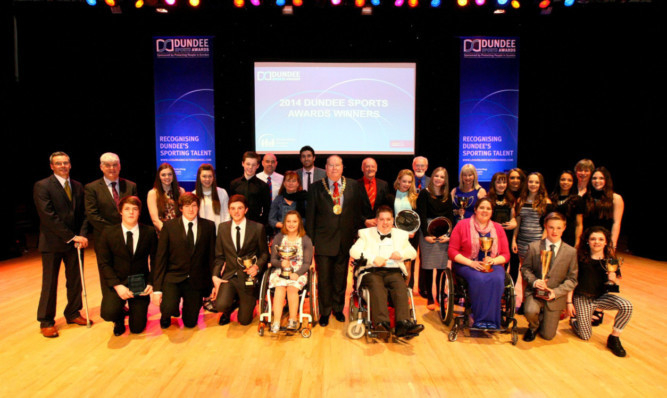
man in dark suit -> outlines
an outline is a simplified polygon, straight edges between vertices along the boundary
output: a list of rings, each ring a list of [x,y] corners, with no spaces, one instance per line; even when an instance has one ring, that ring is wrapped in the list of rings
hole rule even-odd
[[[364,176],[356,181],[365,189],[360,189],[363,203],[362,215],[366,228],[377,227],[377,222],[376,213],[377,209],[383,205],[388,205],[393,209],[393,203],[390,206],[387,197],[390,193],[388,184],[386,181],[376,178],[377,168],[377,164],[375,160],[369,157],[363,160],[361,168]]]
[[[566,308],[567,294],[574,289],[577,284],[578,266],[576,250],[561,240],[562,234],[566,226],[566,218],[560,213],[552,212],[545,217],[546,239],[533,242],[529,245],[528,252],[521,269],[522,276],[527,285],[524,295],[524,314],[529,323],[529,327],[523,338],[526,342],[534,341],[538,330],[543,339],[552,340],[556,334],[561,311]],[[552,257],[548,271],[543,276],[542,257],[550,253]],[[536,297],[536,291],[546,291],[549,296],[545,299]]]
[[[128,196],[120,200],[119,206],[122,221],[120,225],[111,226],[105,229],[96,245],[97,251],[97,258],[103,280],[103,288],[107,291],[103,295],[101,306],[101,315],[104,320],[114,323],[114,336],[121,336],[125,331],[124,313],[123,308],[127,302],[129,309],[129,325],[131,333],[142,333],[146,326],[148,306],[150,302],[150,295],[153,291],[150,266],[154,264],[157,245],[157,237],[154,228],[138,223],[142,207],[142,203],[137,196]],[[137,294],[128,288],[129,277],[141,277],[145,284],[143,292]]]
[[[221,314],[218,324],[223,325],[230,323],[230,316],[235,306],[235,301],[238,300],[238,320],[241,325],[248,325],[252,320],[257,298],[256,285],[259,278],[265,269],[269,258],[265,229],[263,225],[252,221],[246,218],[247,209],[247,199],[241,195],[233,195],[229,201],[229,212],[232,219],[219,225],[218,233],[215,250],[215,265],[212,276],[214,287],[212,296],[216,299],[216,308]],[[245,268],[240,265],[239,261],[245,264]]]
[[[123,197],[132,195],[137,197],[137,192],[136,183],[119,177],[121,166],[118,155],[109,152],[103,154],[100,158],[100,168],[103,173],[103,177],[85,185],[85,208],[88,221],[93,228],[93,234],[95,242],[99,241],[103,231],[107,226],[121,224],[121,218],[118,209],[118,204]],[[100,279],[103,295],[105,291],[102,276]]]
[[[303,190],[308,191],[311,184],[320,180],[326,176],[325,170],[314,166],[315,157],[315,153],[313,148],[309,146],[305,146],[300,149],[300,160],[303,167],[297,170],[296,171],[302,184]]]
[[[82,306],[81,294],[82,290],[81,280],[76,247],[86,248],[89,243],[86,237],[88,224],[85,217],[83,188],[80,183],[69,178],[71,168],[70,157],[65,152],[55,152],[50,157],[50,165],[53,175],[35,183],[33,193],[34,201],[40,220],[39,250],[42,254],[43,271],[42,278],[42,286],[37,315],[42,335],[46,337],[58,337],[58,332],[55,326],[55,317],[57,297],[58,277],[61,262],[65,262],[65,269],[68,303],[64,312],[67,323],[71,324],[86,325],[87,321],[80,313]]]
[[[247,200],[248,218],[263,225],[268,225],[268,220],[271,204],[271,193],[268,184],[257,177],[256,172],[259,166],[260,158],[256,152],[248,151],[242,155],[242,166],[244,170],[244,175],[233,180],[230,184],[231,195],[238,194],[245,196]]]
[[[422,156],[418,156],[413,159],[412,167],[415,177],[415,187],[418,193],[423,189],[427,188],[430,182],[430,178],[426,174],[428,167],[428,159]]]
[[[160,325],[163,329],[169,327],[171,323],[171,316],[179,314],[179,302],[183,298],[182,316],[184,327],[192,328],[196,326],[203,299],[210,292],[211,281],[210,277],[213,266],[215,239],[215,223],[199,217],[199,199],[195,194],[187,192],[179,196],[178,205],[183,216],[165,222],[160,233],[153,276],[154,290],[152,297],[152,303],[160,306],[161,314]]]
[[[309,192],[306,216],[306,229],[314,244],[319,284],[320,325],[324,326],[328,325],[329,317],[333,310],[334,317],[340,322],[344,322],[345,318],[343,311],[344,306],[349,258],[349,251],[357,234],[357,230],[363,225],[361,221],[361,190],[356,181],[343,177],[343,163],[341,158],[335,154],[327,158],[326,171],[326,177],[313,183]]]

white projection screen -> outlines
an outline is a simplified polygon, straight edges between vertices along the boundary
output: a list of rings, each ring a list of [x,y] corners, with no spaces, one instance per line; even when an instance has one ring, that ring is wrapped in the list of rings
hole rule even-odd
[[[318,153],[393,155],[414,155],[415,129],[415,97],[416,63],[320,63],[256,62],[254,70],[255,96],[255,139],[256,151],[260,153],[296,154],[303,145],[311,145]]]

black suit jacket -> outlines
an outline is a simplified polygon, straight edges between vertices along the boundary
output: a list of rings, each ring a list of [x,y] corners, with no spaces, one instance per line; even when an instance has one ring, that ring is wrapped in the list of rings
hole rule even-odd
[[[139,236],[133,255],[129,252],[126,245],[121,224],[104,229],[100,241],[96,243],[97,259],[105,284],[111,288],[120,284],[127,285],[128,276],[143,273],[147,284],[153,285],[152,275],[149,268],[154,265],[157,246],[157,237],[154,228],[141,224],[139,226]]]
[[[155,291],[162,291],[165,282],[178,283],[190,278],[194,288],[199,289],[210,289],[212,284],[211,273],[213,266],[215,239],[215,222],[198,217],[197,232],[194,253],[191,254],[187,247],[186,228],[183,223],[183,216],[164,222],[159,239],[155,265],[153,272],[153,286]]]
[[[121,224],[121,217],[112,195],[103,178],[101,178],[85,185],[85,204],[86,214],[89,222],[92,226],[95,237],[98,240],[105,227],[111,225]],[[137,195],[137,188],[134,182],[119,177],[119,196],[121,199],[126,196]]]
[[[215,255],[215,265],[212,276],[217,276],[225,280],[231,279],[235,274],[242,275],[243,271],[237,262],[237,257],[242,257],[248,255],[256,255],[260,274],[265,270],[269,257],[265,229],[263,225],[252,221],[246,218],[246,227],[243,241],[243,245],[240,252],[237,251],[232,239],[232,233],[233,221],[231,220],[220,224],[218,228],[218,235],[216,240]]]
[[[34,183],[33,196],[37,212],[40,218],[39,250],[43,252],[65,252],[74,246],[67,243],[77,235],[83,236],[87,235],[88,225],[85,215],[83,186],[77,181],[70,179],[70,184],[72,192],[72,200],[69,199],[63,187],[54,175]]]
[[[360,188],[362,203],[362,217],[364,222],[369,219],[374,219],[377,208],[383,205],[389,205],[393,209],[393,203],[389,204],[388,197],[390,195],[389,186],[386,181],[376,178],[376,196],[375,205],[371,207],[370,201],[364,184],[364,179],[360,177],[357,182]]]
[[[346,179],[346,187],[343,193],[343,207],[340,215],[334,215],[333,210],[333,200],[322,182],[329,183],[327,178],[312,183],[309,193],[306,220],[306,230],[315,247],[316,255],[335,256],[348,253],[357,235],[357,230],[363,225],[361,214],[362,203],[361,192],[364,188],[358,185],[356,180]]]

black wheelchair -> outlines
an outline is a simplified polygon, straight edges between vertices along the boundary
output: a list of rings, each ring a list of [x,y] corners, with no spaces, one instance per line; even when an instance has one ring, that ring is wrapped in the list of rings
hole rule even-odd
[[[371,307],[370,292],[368,288],[360,286],[359,279],[365,272],[359,269],[365,266],[367,260],[363,258],[353,261],[353,280],[354,288],[351,293],[349,307],[349,323],[347,329],[347,333],[348,337],[355,340],[365,336],[367,341],[370,339],[381,339],[387,342],[393,335],[395,340],[400,340],[390,331],[384,331],[376,330],[371,317]],[[411,320],[416,323],[416,315],[413,295],[411,289],[406,285],[410,307],[409,311]],[[388,302],[391,309],[392,306],[391,299],[391,295],[388,295]],[[401,339],[409,339],[415,336],[406,336]]]
[[[443,272],[438,284],[437,298],[440,305],[440,319],[448,327],[454,318],[454,323],[448,335],[449,341],[456,341],[459,331],[466,329],[472,331],[495,332],[511,333],[511,341],[512,345],[516,345],[518,341],[517,321],[514,316],[516,300],[513,280],[509,274],[505,272],[505,287],[501,299],[501,324],[499,329],[489,329],[475,328],[470,325],[471,305],[468,290],[468,283],[462,276],[454,276],[452,269],[446,268]],[[456,305],[460,308],[455,310]],[[454,317],[455,311],[457,315]]]
[[[280,333],[287,335],[292,335],[299,332],[303,338],[310,338],[312,333],[312,328],[319,320],[319,313],[317,283],[317,273],[314,267],[310,267],[308,271],[308,282],[299,293],[299,304],[298,319],[299,325],[297,329],[291,330],[281,326]],[[274,317],[273,310],[273,298],[274,288],[269,289],[269,277],[274,268],[270,268],[263,274],[260,287],[259,306],[259,318],[258,335],[263,336],[266,328],[271,326]]]

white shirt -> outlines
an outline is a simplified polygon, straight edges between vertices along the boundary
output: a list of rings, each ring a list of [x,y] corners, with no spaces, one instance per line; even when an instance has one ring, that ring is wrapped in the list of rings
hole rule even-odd
[[[194,242],[196,245],[197,237],[197,217],[195,217],[192,221],[188,220],[185,216],[182,216],[182,220],[184,224],[185,234],[186,232],[186,238],[188,231],[189,227],[189,223],[192,222],[193,224],[192,231],[193,229],[194,238]]]
[[[314,176],[315,166],[314,166],[309,170],[304,169],[306,168],[302,168],[302,184],[303,190],[309,191],[308,190],[309,184],[309,180],[310,178],[310,183],[316,182],[314,180]],[[310,175],[306,174],[310,172]]]
[[[121,223],[121,225],[123,233],[123,237],[126,244],[127,246],[127,233],[128,231],[132,233],[132,246],[133,250],[132,255],[135,251],[136,253],[136,249],[139,237],[139,224],[137,223],[132,229],[128,229],[125,225],[126,224]]]
[[[271,195],[272,200],[277,197],[284,178],[281,174],[275,172],[271,174],[271,187],[272,197]],[[255,175],[262,181],[267,182],[268,180],[268,175],[263,171]]]
[[[213,221],[215,224],[217,236],[218,227],[220,223],[231,220],[228,210],[228,202],[229,198],[227,193],[223,188],[216,187],[220,204],[220,214],[215,214],[213,209],[212,194],[212,190],[203,190],[203,196],[201,200],[199,211],[199,216],[205,219]],[[197,193],[194,190],[193,193]]]
[[[54,175],[63,187],[63,189],[65,188],[65,184],[66,182],[69,183],[71,189],[71,183],[69,178],[65,179],[54,173]]]
[[[240,224],[238,226],[233,220],[232,223],[231,233],[232,241],[233,242],[235,249],[237,246],[236,241],[236,237],[237,227],[240,227],[240,243],[237,247],[243,248],[247,219],[244,217]]]
[[[111,184],[114,182],[116,183],[116,187],[115,188],[119,196],[120,196],[120,193],[119,188],[120,190],[119,184],[119,180],[113,181],[110,180],[105,177],[103,177],[104,180],[109,190],[109,192],[112,196],[113,198],[113,188]]]
[[[548,238],[546,239],[545,240],[546,250],[551,250],[551,245],[555,245],[554,250],[554,252],[553,256],[555,257],[557,254],[559,249],[560,249],[562,242],[562,240],[559,240],[559,241],[555,243],[551,242]]]

